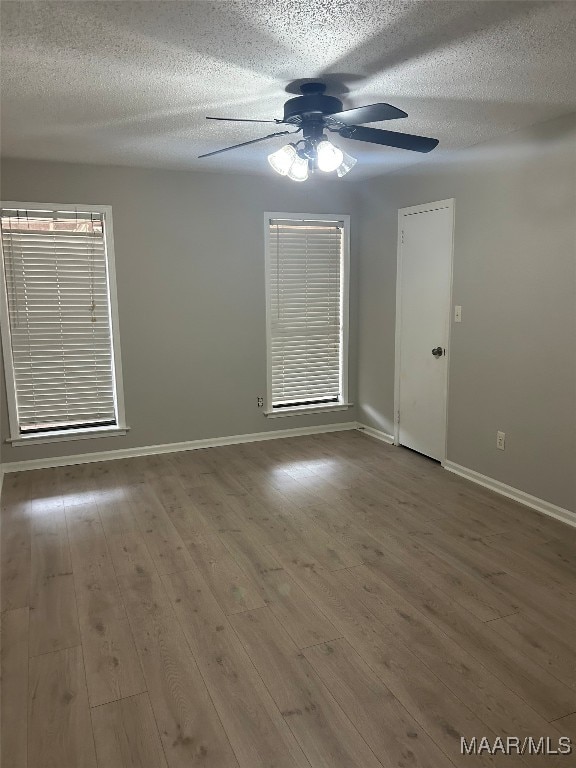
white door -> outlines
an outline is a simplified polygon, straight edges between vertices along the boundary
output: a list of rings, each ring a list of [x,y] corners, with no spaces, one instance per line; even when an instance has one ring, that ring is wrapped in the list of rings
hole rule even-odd
[[[453,233],[453,200],[399,210],[398,283],[397,292],[396,380],[397,425],[396,438],[398,443],[439,461],[445,460],[448,350],[451,297]]]

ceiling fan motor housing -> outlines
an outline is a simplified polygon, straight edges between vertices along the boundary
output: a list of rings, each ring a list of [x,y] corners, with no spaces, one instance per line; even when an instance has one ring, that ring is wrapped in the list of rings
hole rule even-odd
[[[304,84],[300,87],[303,95],[288,100],[284,105],[284,122],[296,122],[298,123],[309,120],[321,122],[323,116],[336,113],[342,111],[343,105],[341,101],[335,97],[325,95],[324,91],[326,87],[323,83],[312,82]]]

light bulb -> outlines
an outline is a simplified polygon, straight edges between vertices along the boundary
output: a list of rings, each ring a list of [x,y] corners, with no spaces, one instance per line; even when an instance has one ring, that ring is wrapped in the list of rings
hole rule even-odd
[[[317,146],[317,161],[318,167],[321,171],[328,172],[334,171],[341,165],[343,158],[343,152],[326,140],[322,140]]]
[[[343,153],[343,158],[341,164],[336,168],[336,172],[339,177],[346,175],[357,163],[357,159],[353,157],[346,153]]]
[[[268,162],[275,171],[281,175],[287,175],[291,165],[297,156],[295,148],[292,144],[288,144],[268,156]]]
[[[296,156],[291,165],[287,173],[288,177],[293,180],[298,182],[305,181],[308,177],[308,159]]]

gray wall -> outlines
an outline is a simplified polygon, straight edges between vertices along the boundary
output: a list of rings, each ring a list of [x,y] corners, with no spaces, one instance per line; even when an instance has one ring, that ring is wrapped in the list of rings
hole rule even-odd
[[[2,167],[2,199],[16,201],[109,204],[113,207],[121,344],[127,420],[132,430],[124,437],[13,447],[3,443],[1,457],[4,462],[183,441],[355,420],[355,409],[324,414],[267,419],[257,407],[257,396],[266,394],[266,366],[263,211],[269,210],[298,212],[351,214],[351,268],[350,398],[355,400],[356,342],[356,221],[351,184],[318,179],[300,186],[282,178],[183,172],[5,160]],[[6,439],[8,420],[3,396],[1,421]]]
[[[447,459],[570,510],[576,509],[576,121],[575,115],[512,134],[501,142],[488,144],[360,185],[359,358],[359,420],[389,433],[393,431],[395,299],[398,208],[455,197],[455,247],[453,303],[463,305],[463,323],[452,325],[448,441]],[[496,430],[506,431],[506,451],[496,450]]]

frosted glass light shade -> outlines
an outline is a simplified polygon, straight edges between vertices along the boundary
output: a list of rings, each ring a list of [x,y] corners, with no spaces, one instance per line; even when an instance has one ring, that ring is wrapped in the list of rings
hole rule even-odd
[[[322,140],[317,146],[317,161],[318,167],[321,171],[328,172],[334,171],[341,165],[343,158],[343,152],[326,140]]]
[[[297,156],[296,157],[291,164],[287,174],[289,178],[295,181],[305,181],[308,177],[308,159]]]
[[[288,144],[268,156],[268,162],[275,171],[281,175],[287,175],[290,168],[297,155],[294,145]]]
[[[339,178],[345,175],[357,164],[357,159],[353,157],[346,153],[343,153],[343,158],[341,164],[336,168],[336,172]]]

